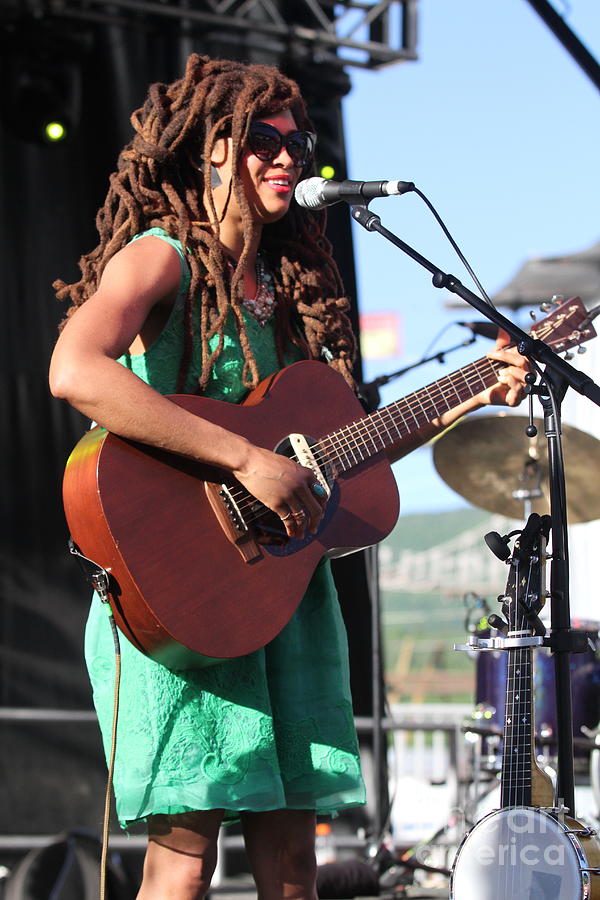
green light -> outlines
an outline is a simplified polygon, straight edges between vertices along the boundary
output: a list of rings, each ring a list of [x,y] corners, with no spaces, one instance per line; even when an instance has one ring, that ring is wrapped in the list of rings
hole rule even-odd
[[[336,173],[334,167],[330,165],[325,165],[321,167],[320,172],[321,177],[329,180],[334,178]]]
[[[47,123],[44,129],[44,133],[47,139],[52,142],[58,142],[62,140],[66,137],[66,128],[60,121],[52,121]]]

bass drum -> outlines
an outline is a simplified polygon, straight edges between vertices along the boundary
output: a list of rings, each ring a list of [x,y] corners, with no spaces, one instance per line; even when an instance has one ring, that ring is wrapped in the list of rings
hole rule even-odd
[[[461,842],[451,871],[450,892],[451,900],[598,900],[600,896],[600,851],[593,832],[568,817],[560,820],[541,808],[512,807],[494,811],[480,820]]]
[[[573,621],[573,630],[585,635],[588,643],[587,651],[570,655],[570,663],[573,724],[573,747],[576,772],[588,771],[590,753],[595,745],[585,734],[596,729],[600,720],[600,661],[598,657],[598,623],[581,623]],[[539,748],[544,757],[554,759],[557,754],[557,743],[558,725],[557,721],[554,658],[547,647],[535,650],[534,666],[535,722]]]
[[[573,725],[573,745],[576,771],[587,771],[590,753],[595,744],[586,736],[586,730],[594,730],[600,721],[600,661],[598,657],[599,623],[574,621],[572,630],[585,634],[588,640],[588,650],[570,656]],[[498,772],[501,767],[508,656],[504,651],[485,651],[477,654],[476,673],[475,709],[470,720],[465,723],[465,731],[473,721],[473,730],[482,735],[482,768]],[[555,760],[557,752],[557,735],[558,729],[556,709],[554,659],[548,648],[542,647],[534,650],[534,679],[536,746],[537,753],[549,761]]]

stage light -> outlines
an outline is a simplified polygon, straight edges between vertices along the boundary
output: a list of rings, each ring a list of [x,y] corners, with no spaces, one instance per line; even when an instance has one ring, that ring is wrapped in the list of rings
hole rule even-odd
[[[46,124],[44,130],[45,136],[49,142],[53,143],[61,141],[65,139],[67,135],[67,128],[61,121],[51,121]]]
[[[331,165],[325,165],[321,166],[320,171],[320,177],[330,180],[335,178],[336,172],[335,168]]]
[[[77,123],[79,110],[79,67],[68,60],[54,61],[51,65],[43,59],[36,59],[28,52],[22,51],[3,61],[4,84],[7,86],[0,99],[0,112],[8,129],[25,141],[46,144],[58,144],[70,137]]]

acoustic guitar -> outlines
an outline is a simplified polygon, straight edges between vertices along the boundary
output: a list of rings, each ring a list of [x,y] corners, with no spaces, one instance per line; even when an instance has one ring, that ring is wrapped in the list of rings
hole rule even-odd
[[[515,544],[502,609],[507,621],[506,632],[508,661],[501,783],[501,807],[484,816],[466,835],[458,849],[451,873],[450,900],[597,900],[600,896],[600,850],[595,831],[581,824],[555,803],[553,785],[548,775],[536,763],[535,748],[532,644],[527,640],[546,631],[537,616],[545,600],[544,574],[550,517],[532,513]]]
[[[243,436],[255,444],[289,455],[311,468],[329,495],[318,533],[301,540],[286,540],[280,519],[222,471],[119,437],[97,426],[78,442],[66,465],[63,489],[65,513],[73,540],[81,552],[108,572],[110,579],[110,601],[119,629],[143,652],[170,667],[198,666],[250,653],[273,639],[292,617],[320,560],[376,544],[390,533],[399,515],[399,497],[389,458],[431,420],[497,382],[503,364],[483,358],[369,415],[339,374],[319,361],[297,362],[261,383],[240,405],[185,395],[171,395],[170,400],[190,412]],[[564,303],[536,325],[531,334],[561,352],[595,336],[588,314],[578,297]]]

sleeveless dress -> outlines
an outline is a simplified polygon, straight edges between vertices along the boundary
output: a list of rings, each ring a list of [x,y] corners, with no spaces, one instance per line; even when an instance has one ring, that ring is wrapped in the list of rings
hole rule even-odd
[[[236,820],[242,810],[311,809],[322,815],[365,803],[350,693],[347,638],[329,565],[325,560],[318,567],[293,618],[271,643],[254,653],[205,668],[173,671],[143,655],[120,633],[122,667],[114,785],[118,818],[123,829],[151,814],[224,808],[226,822]],[[189,270],[181,244],[156,227],[138,237],[152,234],[172,244],[181,260],[181,289],[168,322],[155,343],[141,356],[124,355],[119,361],[161,393],[175,393],[183,335],[183,301],[189,282]],[[95,595],[86,627],[85,655],[107,759],[110,748],[115,668],[114,644],[106,610]],[[204,395],[237,403],[247,392],[242,383],[243,356],[232,317],[225,327],[225,342]],[[252,315],[245,313],[246,328],[262,379],[279,368],[271,320],[262,327]],[[200,348],[195,346],[185,391],[194,392],[200,368]],[[286,365],[298,359],[296,349],[291,347]]]

